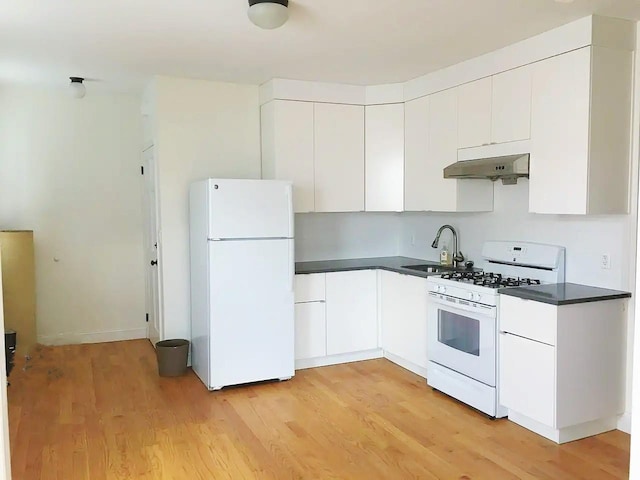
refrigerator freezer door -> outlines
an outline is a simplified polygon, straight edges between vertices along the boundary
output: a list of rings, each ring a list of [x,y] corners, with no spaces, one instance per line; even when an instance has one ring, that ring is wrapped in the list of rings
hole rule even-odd
[[[293,240],[240,240],[236,241],[209,241],[211,334],[210,341],[210,389],[218,389],[225,386],[278,378],[288,378],[294,376],[294,299],[293,286],[294,260],[293,256],[294,248]]]
[[[293,224],[292,187],[290,182],[265,180],[209,179],[209,185],[210,211],[209,238],[214,239],[275,238],[293,238]]]

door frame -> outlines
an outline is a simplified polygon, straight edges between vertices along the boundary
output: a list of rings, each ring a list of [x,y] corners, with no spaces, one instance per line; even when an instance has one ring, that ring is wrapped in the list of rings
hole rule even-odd
[[[11,464],[10,441],[8,418],[7,378],[5,362],[0,362],[0,397],[1,425],[2,433],[0,436],[0,463],[0,478],[11,480]],[[0,328],[4,333],[3,292],[2,286],[1,255],[0,251]],[[4,335],[0,335],[0,348],[3,352],[5,348]]]
[[[150,317],[147,326],[147,337],[155,347],[151,334],[151,328],[153,321],[153,313],[155,310],[157,317],[157,326],[158,340],[164,339],[163,291],[162,272],[162,264],[159,260],[162,255],[162,247],[160,221],[159,190],[158,173],[154,144],[152,144],[144,149],[142,153],[143,174],[141,184],[143,211],[143,257],[145,277],[145,310]],[[155,213],[156,246],[156,259],[158,263],[154,269],[149,268],[149,251],[151,243],[150,236],[151,223],[150,212]],[[150,172],[153,174],[154,190],[154,205],[149,205],[149,198],[147,184]],[[153,281],[152,276],[155,272],[157,289],[155,309],[153,303]]]

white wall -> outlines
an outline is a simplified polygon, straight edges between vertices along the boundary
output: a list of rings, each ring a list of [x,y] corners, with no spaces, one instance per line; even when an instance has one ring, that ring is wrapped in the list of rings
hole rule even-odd
[[[395,213],[332,213],[326,214],[317,213],[313,214],[295,214],[295,239],[296,261],[308,261],[330,259],[379,257],[384,256],[395,256],[399,254],[400,228],[400,215]]]
[[[140,100],[137,96],[88,92],[83,100],[71,98],[65,90],[3,85],[0,89],[0,229],[34,229],[36,264],[36,287],[38,340],[44,343],[69,343],[145,337],[146,331],[144,312],[144,283],[142,257],[141,197],[139,168],[141,143]]]
[[[237,178],[260,178],[260,136],[258,87],[254,86],[164,77],[156,77],[153,87],[154,106],[148,108],[155,113],[155,140],[159,187],[161,255],[159,261],[163,285],[163,338],[190,338],[189,226],[188,217],[188,189],[191,182],[208,177]]]

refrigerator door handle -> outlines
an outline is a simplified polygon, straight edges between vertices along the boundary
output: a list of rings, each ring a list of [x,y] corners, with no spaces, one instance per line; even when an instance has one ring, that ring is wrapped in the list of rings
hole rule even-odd
[[[268,241],[275,240],[288,240],[292,237],[252,237],[250,238],[207,238],[207,241],[259,241],[270,240]]]
[[[289,243],[289,277],[289,291],[294,293],[294,287],[295,265],[295,252],[294,243],[292,239]]]

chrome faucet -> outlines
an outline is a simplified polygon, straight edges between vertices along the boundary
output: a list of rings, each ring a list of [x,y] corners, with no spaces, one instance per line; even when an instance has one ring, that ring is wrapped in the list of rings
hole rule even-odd
[[[454,267],[458,267],[458,264],[464,262],[464,257],[462,253],[458,249],[458,239],[456,230],[452,226],[447,224],[440,227],[432,244],[432,248],[437,248],[441,234],[442,234],[443,230],[448,229],[452,232],[453,240],[453,249],[452,258]]]

